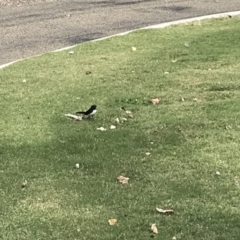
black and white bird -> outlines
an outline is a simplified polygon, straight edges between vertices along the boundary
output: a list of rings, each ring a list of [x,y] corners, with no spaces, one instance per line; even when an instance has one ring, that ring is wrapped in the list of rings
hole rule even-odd
[[[89,117],[93,117],[94,114],[96,114],[97,110],[96,111],[97,106],[96,105],[92,105],[88,110],[84,112],[85,111],[75,112],[78,114],[83,114],[83,117],[88,118]]]

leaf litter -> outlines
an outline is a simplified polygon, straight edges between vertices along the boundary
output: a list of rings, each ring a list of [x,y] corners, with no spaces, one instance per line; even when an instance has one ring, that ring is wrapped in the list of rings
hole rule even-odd
[[[129,178],[125,177],[120,175],[117,179],[118,179],[120,183],[124,184],[128,184]]]
[[[174,210],[170,209],[166,209],[166,210],[160,208],[156,208],[156,209],[159,213],[166,214],[174,214]]]
[[[27,180],[24,180],[24,181],[21,185],[22,188],[26,188],[27,186]]]
[[[65,114],[65,116],[69,118],[77,121],[81,121],[82,120],[82,116],[79,116],[71,114]]]
[[[151,225],[151,231],[155,234],[159,233],[158,232],[158,230],[155,223]]]
[[[103,127],[99,127],[98,129],[97,127],[97,130],[104,131],[108,130],[107,129]]]
[[[158,98],[154,98],[152,99],[151,100],[151,101],[153,104],[154,105],[158,104],[160,101],[160,99]]]
[[[108,221],[109,225],[113,226],[114,225],[117,223],[117,219],[109,219]]]

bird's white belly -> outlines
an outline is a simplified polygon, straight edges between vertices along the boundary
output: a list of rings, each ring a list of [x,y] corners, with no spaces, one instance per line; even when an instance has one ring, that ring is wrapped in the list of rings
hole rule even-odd
[[[89,114],[89,116],[94,115],[97,111],[98,110],[93,110],[92,113]]]

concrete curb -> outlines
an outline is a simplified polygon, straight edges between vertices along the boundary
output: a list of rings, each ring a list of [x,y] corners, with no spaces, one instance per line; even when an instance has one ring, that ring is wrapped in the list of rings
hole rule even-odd
[[[216,14],[208,15],[197,17],[185,19],[174,21],[158,24],[141,28],[132,30],[117,34],[89,41],[90,42],[94,42],[103,40],[114,37],[119,36],[123,36],[138,30],[149,29],[165,28],[171,26],[181,24],[192,23],[190,22],[200,21],[208,19],[219,18],[225,17],[234,16],[240,15],[240,11],[235,11],[231,12],[228,12]],[[2,69],[17,62],[34,57],[40,56],[44,54],[46,53],[44,53],[42,54],[36,55],[28,58],[22,59],[17,60],[12,62],[1,65],[0,64],[0,69]],[[52,51],[50,52],[58,52],[70,49],[80,44],[75,44],[77,45],[74,45],[66,47]]]

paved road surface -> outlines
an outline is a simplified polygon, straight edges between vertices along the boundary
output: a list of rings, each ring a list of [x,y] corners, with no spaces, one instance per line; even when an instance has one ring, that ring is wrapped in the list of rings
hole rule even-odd
[[[45,4],[42,0],[37,3],[28,4],[22,0],[23,4],[6,6],[0,5],[0,65],[6,63],[19,59],[53,50],[67,46],[133,29],[168,21],[175,20],[209,14],[240,10],[240,0],[142,0],[52,0],[48,0]],[[5,0],[6,2],[12,0]]]

